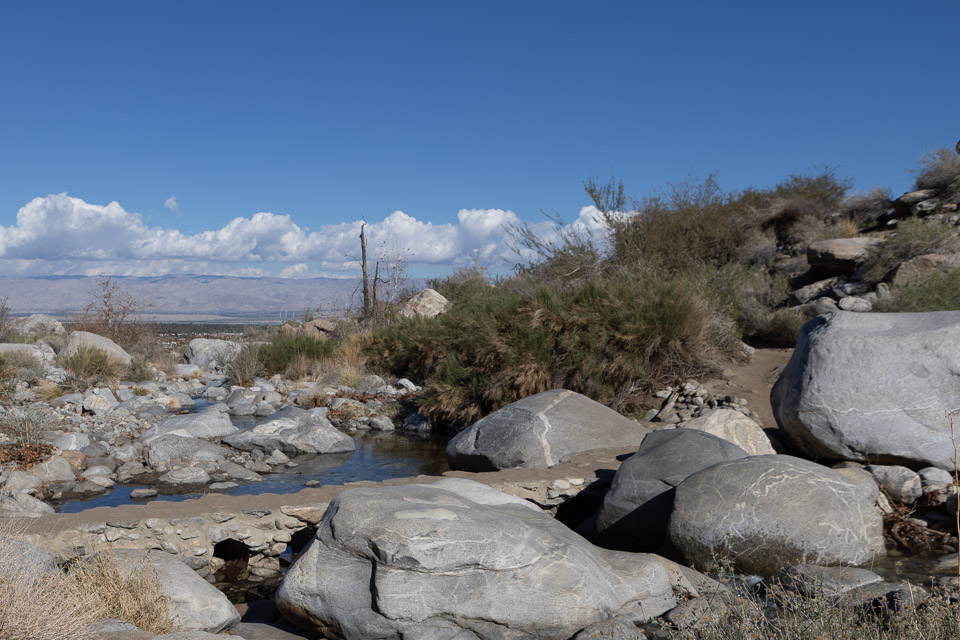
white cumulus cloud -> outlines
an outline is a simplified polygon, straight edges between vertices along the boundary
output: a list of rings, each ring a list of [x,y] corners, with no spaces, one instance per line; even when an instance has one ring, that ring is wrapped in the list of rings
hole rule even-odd
[[[35,198],[18,211],[15,224],[0,227],[0,274],[37,275],[156,275],[186,273],[307,277],[313,274],[357,271],[361,220],[323,226],[314,230],[296,223],[290,216],[265,212],[235,218],[222,227],[188,235],[176,228],[146,225],[139,214],[128,212],[116,202],[98,206],[64,194]],[[522,223],[513,211],[500,209],[465,209],[458,211],[456,223],[435,224],[398,210],[379,221],[365,222],[369,259],[403,257],[414,274],[419,269],[446,269],[476,263],[498,269],[511,266],[519,258],[512,250],[505,229]],[[586,206],[572,224],[575,229],[586,231],[601,229],[596,210]],[[557,235],[552,223],[545,220],[531,224],[540,238],[549,240]],[[172,211],[178,206],[173,195],[163,204]]]
[[[171,196],[164,201],[163,206],[169,210],[174,213],[179,213],[179,204],[175,196]]]

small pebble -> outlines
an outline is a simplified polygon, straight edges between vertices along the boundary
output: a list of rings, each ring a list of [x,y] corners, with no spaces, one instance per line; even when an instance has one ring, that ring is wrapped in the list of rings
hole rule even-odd
[[[304,484],[305,487],[316,487],[320,485],[320,481],[313,479],[306,481]]]

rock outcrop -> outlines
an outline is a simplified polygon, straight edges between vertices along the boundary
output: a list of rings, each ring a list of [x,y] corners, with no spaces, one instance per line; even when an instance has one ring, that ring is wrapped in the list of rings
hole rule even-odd
[[[122,348],[113,341],[108,338],[93,333],[82,331],[74,331],[69,335],[60,352],[61,356],[68,357],[74,354],[82,348],[87,348],[99,350],[105,352],[108,356],[117,360],[125,364],[130,364],[132,357]]]
[[[427,288],[412,297],[401,305],[398,311],[399,316],[405,318],[424,317],[429,318],[433,318],[445,312],[450,303],[445,297],[433,289]]]

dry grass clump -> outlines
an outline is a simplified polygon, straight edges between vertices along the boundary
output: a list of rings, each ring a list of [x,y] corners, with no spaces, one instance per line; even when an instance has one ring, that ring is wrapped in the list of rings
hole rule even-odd
[[[892,198],[889,189],[876,187],[867,192],[852,196],[845,201],[842,208],[842,214],[859,224],[872,223],[885,216],[890,212],[892,205]]]
[[[114,618],[134,624],[142,630],[160,634],[172,630],[173,624],[155,571],[148,564],[132,572],[122,572],[115,558],[109,551],[100,553],[88,561],[77,561],[62,569],[45,552],[21,540],[17,532],[8,525],[0,525],[0,640],[93,640],[100,636],[92,631],[92,624],[103,618]]]
[[[922,157],[920,163],[920,167],[916,170],[915,189],[936,189],[941,191],[941,195],[948,201],[960,201],[960,155],[947,148],[943,147]]]
[[[133,624],[142,630],[160,634],[171,631],[174,626],[167,605],[167,597],[162,593],[156,572],[150,564],[145,562],[133,571],[122,570],[111,551],[104,551],[71,567],[70,576],[82,592],[94,593],[103,617],[119,619]]]
[[[935,272],[920,282],[908,287],[895,289],[890,296],[879,299],[876,304],[875,309],[882,312],[923,312],[953,310],[960,310],[960,269],[946,272]]]
[[[801,593],[778,586],[769,587],[762,598],[748,594],[738,597],[716,594],[705,596],[702,610],[694,623],[683,629],[670,631],[671,639],[724,640],[809,640],[813,639],[878,640],[948,640],[960,637],[960,606],[941,593],[921,603],[906,601],[882,600],[855,605],[847,598],[826,593],[821,586],[807,584]]]

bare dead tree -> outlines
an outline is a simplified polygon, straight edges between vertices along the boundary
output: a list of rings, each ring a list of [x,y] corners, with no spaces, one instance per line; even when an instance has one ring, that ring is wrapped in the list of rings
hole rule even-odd
[[[367,242],[365,232],[365,221],[361,225],[360,235],[361,249],[362,292],[363,298],[363,315],[364,319],[370,318],[373,307],[370,292],[367,262]]]

